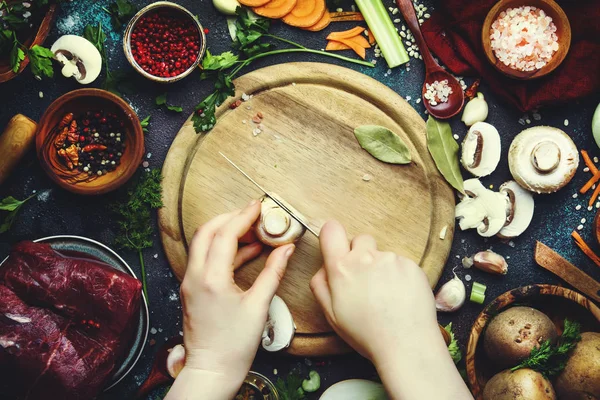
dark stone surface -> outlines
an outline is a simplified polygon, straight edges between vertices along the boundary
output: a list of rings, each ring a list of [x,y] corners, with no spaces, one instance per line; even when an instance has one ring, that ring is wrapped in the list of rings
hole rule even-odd
[[[487,284],[487,301],[512,288],[533,283],[560,283],[558,279],[534,264],[532,255],[535,241],[540,240],[555,249],[595,278],[600,280],[600,270],[581,254],[570,239],[570,232],[580,224],[581,217],[587,219],[581,234],[592,243],[591,223],[596,210],[586,211],[587,196],[574,198],[573,194],[590,176],[581,167],[573,180],[567,187],[556,194],[536,197],[536,211],[531,227],[511,246],[494,238],[486,241],[473,232],[457,233],[441,284],[451,278],[453,267],[462,279],[468,274],[475,280]],[[10,232],[0,236],[0,255],[6,255],[11,244],[20,240],[63,234],[87,236],[109,245],[113,243],[116,222],[107,209],[123,192],[94,197],[81,197],[62,190],[51,182],[42,170],[32,151],[20,164],[17,171],[0,188],[0,197],[11,195],[21,198],[35,191],[50,191],[45,201],[32,201],[25,206]],[[210,87],[194,74],[185,80],[166,86],[151,83],[138,76],[133,79],[135,92],[125,96],[141,117],[152,115],[150,130],[146,138],[146,149],[151,167],[160,168],[173,138],[197,102],[207,95]],[[149,372],[155,351],[167,338],[180,334],[181,320],[177,281],[171,273],[157,235],[152,249],[144,250],[150,295],[151,325],[158,332],[148,337],[157,341],[155,346],[147,345],[142,358],[128,377],[114,389],[104,394],[102,399],[129,399]],[[15,113],[22,113],[38,121],[47,106],[60,95],[80,87],[74,80],[65,80],[58,71],[55,79],[36,81],[28,70],[14,80],[0,85],[0,126],[4,126]],[[376,378],[374,367],[357,355],[307,360],[278,355],[259,354],[252,368],[274,379],[274,368],[280,376],[296,366],[307,372],[310,365],[321,373],[323,389],[340,380],[359,377]],[[422,62],[410,61],[410,71],[403,65],[387,76],[387,67],[382,58],[372,70],[320,56],[296,54],[273,57],[257,61],[245,72],[268,65],[293,61],[311,61],[330,62],[361,71],[388,85],[404,97],[411,96],[410,104],[424,116],[422,103],[416,104],[424,74]],[[51,44],[59,35],[67,33],[80,34],[86,24],[101,20],[110,37],[107,46],[111,69],[129,68],[122,53],[120,33],[112,31],[108,15],[100,9],[110,2],[87,0],[64,4],[46,44]],[[592,156],[600,155],[591,135],[591,118],[600,96],[596,96],[570,104],[541,109],[542,121],[534,121],[530,114],[531,126],[544,124],[561,128],[571,135],[578,147],[589,150]],[[497,127],[502,137],[502,160],[496,172],[490,177],[483,179],[484,184],[498,186],[510,178],[506,156],[511,139],[524,128],[517,121],[524,115],[510,105],[498,101],[483,83],[481,89],[490,104],[489,122]],[[230,41],[224,17],[217,14],[209,0],[177,1],[199,15],[200,20],[210,31],[207,36],[209,47],[214,54],[228,49]],[[476,270],[464,270],[460,265],[460,258],[491,247],[509,259],[509,274],[503,277],[491,276]],[[439,315],[440,323],[453,322],[461,347],[465,348],[472,322],[483,307],[468,301],[460,311],[452,315]],[[315,49],[324,48],[326,33],[307,33],[276,23],[271,31]],[[178,114],[158,109],[154,106],[154,98],[168,89],[170,103],[183,106],[185,112]],[[139,262],[135,254],[127,251],[119,252],[139,274]],[[467,131],[464,125],[455,117],[451,122],[454,132],[462,138]],[[354,23],[336,25],[325,31],[347,29]],[[397,332],[399,340],[412,332]],[[373,59],[373,53],[369,50],[367,59]],[[583,206],[579,212],[575,208],[579,203]],[[386,6],[393,6],[391,1],[385,0]],[[472,282],[466,282],[469,293]],[[44,94],[42,99],[37,95],[41,90]],[[135,1],[140,5],[150,2]],[[93,86],[100,85],[102,77]]]

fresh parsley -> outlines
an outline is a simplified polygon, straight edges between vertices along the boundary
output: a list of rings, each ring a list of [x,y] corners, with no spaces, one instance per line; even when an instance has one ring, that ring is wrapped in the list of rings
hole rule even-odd
[[[207,51],[201,66],[202,71],[200,76],[201,80],[211,80],[214,84],[214,91],[198,104],[196,106],[192,119],[196,133],[210,131],[216,123],[215,111],[227,98],[235,95],[235,88],[233,80],[237,73],[253,61],[260,58],[279,54],[294,53],[311,53],[339,59],[361,65],[374,67],[373,63],[341,56],[337,54],[307,48],[297,43],[269,33],[270,21],[265,18],[251,16],[245,8],[237,7],[237,18],[235,22],[235,39],[232,46],[238,54],[228,51],[216,56]],[[272,40],[293,46],[291,48],[275,49]]]
[[[458,342],[452,330],[452,323],[450,323],[443,328],[450,336],[450,343],[448,347],[449,352],[454,363],[457,364],[461,361],[462,357],[462,353],[459,346]]]
[[[287,377],[285,381],[280,378],[276,381],[275,386],[280,396],[281,400],[300,400],[305,398],[304,392],[301,386],[302,386],[303,378],[299,374],[291,372]]]
[[[143,132],[147,133],[148,132],[148,128],[151,116],[152,115],[149,115],[141,121],[140,124],[142,128]]]
[[[111,15],[111,20],[112,24],[115,29],[119,29],[132,17],[137,13],[138,9],[137,7],[127,0],[117,0],[110,4],[108,8],[101,8],[106,12]]]
[[[19,211],[25,203],[37,195],[34,194],[23,200],[19,200],[11,196],[6,197],[0,201],[0,210],[8,212],[0,226],[0,233],[7,232],[11,227]]]
[[[581,339],[580,330],[580,324],[566,319],[564,321],[564,329],[562,334],[555,345],[551,344],[550,340],[547,340],[538,347],[532,349],[529,357],[510,370],[513,371],[523,368],[529,368],[539,372],[547,378],[551,378],[561,373],[565,367],[570,353]]]
[[[182,107],[178,106],[175,106],[167,104],[167,92],[164,93],[156,97],[155,101],[156,105],[161,106],[165,106],[165,108],[171,111],[177,112],[179,113],[183,111]]]
[[[112,211],[116,214],[119,232],[115,240],[116,245],[123,249],[128,249],[136,251],[139,256],[144,294],[148,301],[145,266],[143,257],[142,250],[153,246],[153,238],[154,232],[152,218],[152,211],[162,207],[162,189],[161,184],[162,178],[160,170],[156,169],[152,169],[148,172],[144,172],[137,184],[128,191],[126,198],[122,201],[111,206]]]

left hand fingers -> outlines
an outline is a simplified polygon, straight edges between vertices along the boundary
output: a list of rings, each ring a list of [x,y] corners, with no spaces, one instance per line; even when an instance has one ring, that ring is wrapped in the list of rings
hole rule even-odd
[[[234,271],[236,270],[249,261],[255,258],[260,255],[264,246],[259,242],[255,242],[239,248],[233,263],[233,267]]]
[[[259,275],[251,288],[247,291],[248,295],[263,306],[268,308],[270,303],[278,288],[280,283],[284,276],[289,260],[295,249],[295,245],[290,244],[275,249],[272,251],[267,260],[264,268]]]

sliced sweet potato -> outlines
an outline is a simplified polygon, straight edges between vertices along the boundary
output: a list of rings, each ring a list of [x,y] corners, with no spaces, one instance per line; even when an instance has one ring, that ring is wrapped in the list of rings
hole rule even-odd
[[[366,49],[358,44],[351,40],[345,39],[336,39],[336,41],[338,41],[348,46],[359,56],[364,60],[366,57]]]
[[[352,38],[353,37],[359,35],[363,33],[365,29],[366,28],[358,26],[354,28],[346,31],[334,32],[330,33],[327,37],[327,40],[335,40]]]
[[[348,50],[352,50],[350,49],[352,48],[347,45],[340,42],[334,41],[328,41],[328,43],[325,49],[327,51],[335,51]]]
[[[331,19],[329,13],[326,11],[320,20],[314,25],[303,29],[310,31],[320,31],[326,28],[331,23]]]
[[[296,6],[289,14],[282,18],[282,21],[287,24],[292,26],[304,28],[312,26],[321,20],[326,10],[325,0],[297,0]]]
[[[285,16],[291,12],[297,3],[297,0],[271,0],[266,4],[260,7],[253,8],[253,11],[257,14],[264,17],[274,19],[279,19]]]
[[[242,5],[250,7],[258,7],[262,6],[266,4],[272,0],[243,0],[239,1]]]

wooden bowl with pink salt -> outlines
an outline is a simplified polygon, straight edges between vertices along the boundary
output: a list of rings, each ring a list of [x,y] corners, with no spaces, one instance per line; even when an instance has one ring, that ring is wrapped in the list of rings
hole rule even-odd
[[[486,56],[492,65],[507,76],[518,79],[533,79],[547,75],[557,68],[565,58],[569,50],[571,39],[571,29],[567,16],[558,4],[552,0],[500,0],[489,12],[484,22],[482,32],[482,43]]]

